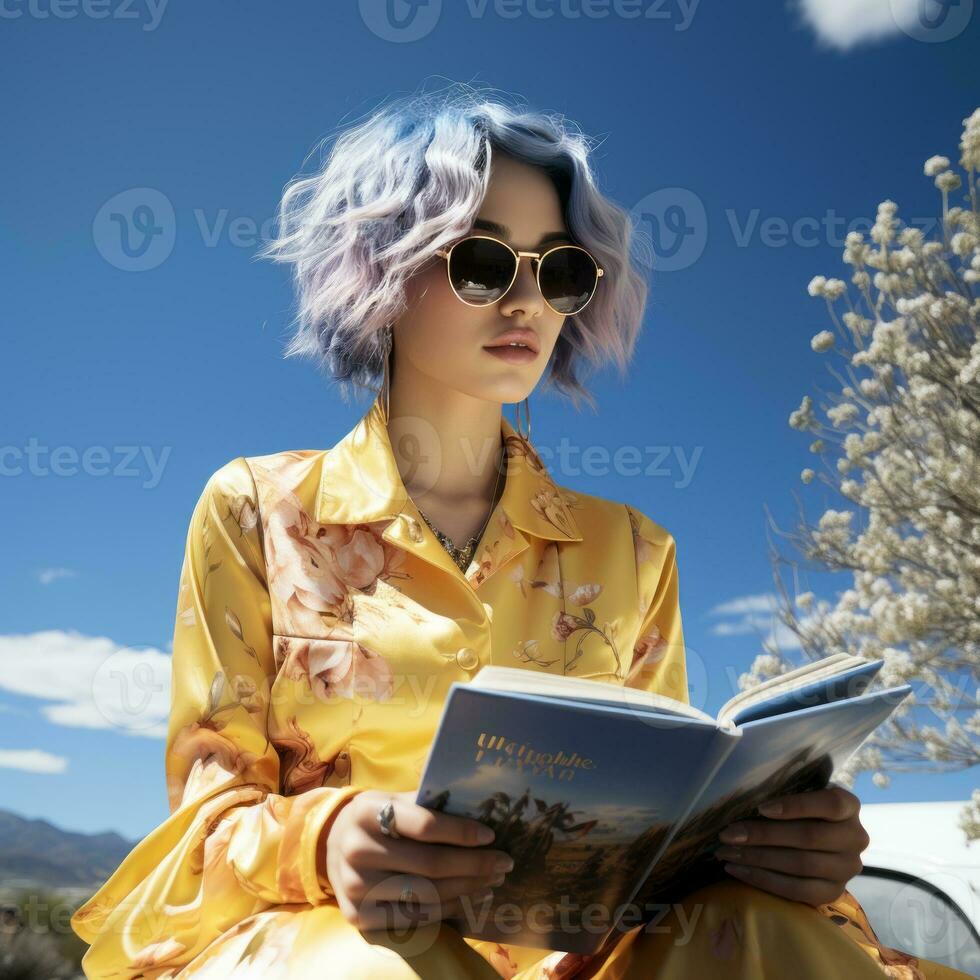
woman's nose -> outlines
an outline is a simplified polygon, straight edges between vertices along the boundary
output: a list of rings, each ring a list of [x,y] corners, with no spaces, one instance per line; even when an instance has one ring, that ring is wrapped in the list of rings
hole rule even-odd
[[[537,260],[527,256],[520,256],[517,275],[513,284],[501,302],[509,308],[519,308],[528,311],[540,310],[544,302],[537,285],[536,270]]]

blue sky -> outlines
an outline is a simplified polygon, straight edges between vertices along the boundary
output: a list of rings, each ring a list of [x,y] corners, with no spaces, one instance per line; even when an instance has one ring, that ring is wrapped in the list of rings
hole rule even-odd
[[[625,384],[612,369],[590,378],[600,409],[575,416],[553,393],[532,396],[535,443],[546,448],[572,425],[579,445],[644,447],[652,476],[562,468],[559,483],[637,505],[677,538],[686,642],[703,665],[697,703],[712,711],[735,692],[734,679],[750,665],[768,624],[750,613],[772,589],[763,507],[791,527],[799,489],[814,516],[831,501],[798,483],[809,440],[786,424],[802,396],[833,385],[810,336],[829,325],[822,302],[805,294],[813,274],[843,274],[840,256],[846,222],[873,218],[878,201],[890,196],[908,217],[933,217],[938,200],[921,164],[936,152],[956,158],[962,119],[977,105],[980,25],[971,0],[917,14],[918,0],[809,0],[791,5],[682,0],[468,0],[464,3],[340,2],[1,0],[0,68],[5,153],[0,154],[4,436],[0,646],[0,806],[79,830],[143,835],[167,815],[160,726],[124,733],[92,704],[117,664],[146,663],[147,718],[160,719],[184,538],[192,507],[209,474],[235,456],[332,445],[364,410],[346,406],[310,364],[281,358],[293,302],[286,270],[253,258],[283,188],[319,137],[388,96],[449,80],[488,83],[569,116],[601,141],[595,167],[608,195],[640,213],[663,249],[632,371]],[[863,801],[965,799],[977,777],[896,776],[888,792],[858,782]],[[147,214],[163,231],[144,256],[130,248]],[[125,240],[113,214],[122,212],[132,221]],[[679,203],[687,232],[674,240]]]

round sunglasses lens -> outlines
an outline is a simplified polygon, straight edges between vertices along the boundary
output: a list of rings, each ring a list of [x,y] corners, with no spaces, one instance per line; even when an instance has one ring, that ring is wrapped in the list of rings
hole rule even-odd
[[[490,239],[475,238],[461,241],[452,251],[449,264],[449,274],[452,287],[462,301],[475,305],[488,305],[499,299],[508,288],[514,276],[514,255],[503,245]]]
[[[586,252],[578,248],[561,247],[548,254],[541,264],[540,279],[542,293],[551,306],[562,315],[573,315],[583,309],[594,294],[598,280],[596,264]]]

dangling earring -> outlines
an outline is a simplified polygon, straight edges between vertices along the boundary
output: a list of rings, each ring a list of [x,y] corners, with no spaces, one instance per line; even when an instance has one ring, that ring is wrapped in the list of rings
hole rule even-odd
[[[393,345],[393,331],[389,324],[382,330],[380,346],[383,363],[383,380],[379,394],[384,406],[384,418],[386,425],[389,420],[390,390],[390,355]]]
[[[518,435],[526,442],[530,443],[531,425],[529,397],[526,397],[523,402],[527,425],[526,433],[521,427],[520,418],[520,409],[522,403],[518,403],[515,410],[516,430]]]

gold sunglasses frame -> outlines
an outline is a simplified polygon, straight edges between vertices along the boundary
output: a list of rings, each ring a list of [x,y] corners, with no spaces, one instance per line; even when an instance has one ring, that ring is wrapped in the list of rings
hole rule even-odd
[[[434,252],[438,256],[446,259],[446,271],[450,286],[457,298],[466,305],[477,308],[486,308],[494,305],[505,297],[512,287],[520,271],[520,261],[523,256],[536,260],[535,279],[539,293],[551,310],[561,316],[578,316],[590,303],[598,291],[599,280],[603,277],[604,271],[590,252],[581,246],[573,244],[559,244],[542,253],[534,251],[516,251],[504,241],[493,236],[476,234],[467,236],[456,241],[448,249],[442,248]],[[488,303],[472,303],[462,298],[456,290],[450,275],[450,258],[454,249],[460,244],[474,239],[484,239],[492,241],[503,246],[515,257],[514,274],[509,284],[496,299]],[[576,249],[585,253],[597,268],[596,287],[582,308],[573,314],[564,313],[556,309],[544,295],[540,283],[540,269],[545,258],[553,252],[569,248]]]

